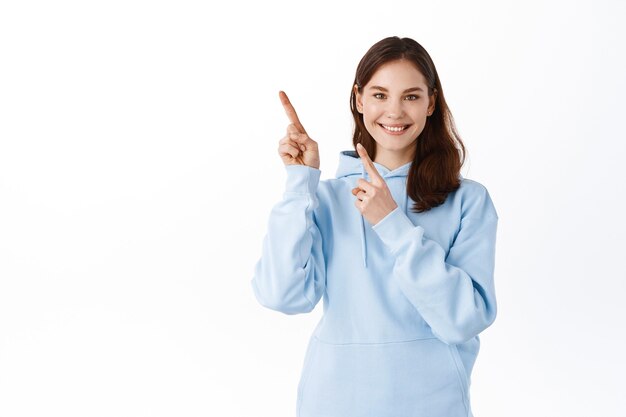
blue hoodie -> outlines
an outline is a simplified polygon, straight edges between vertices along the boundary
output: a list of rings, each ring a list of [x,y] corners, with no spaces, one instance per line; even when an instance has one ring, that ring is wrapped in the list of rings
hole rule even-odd
[[[298,387],[297,417],[472,417],[469,392],[471,372],[480,346],[479,333],[492,324],[496,316],[494,273],[497,214],[487,189],[478,182],[461,177],[461,187],[448,195],[444,204],[422,213],[411,212],[413,201],[407,196],[406,183],[411,162],[392,170],[373,162],[384,179],[398,207],[372,227],[353,204],[356,198],[351,192],[358,178],[370,179],[356,151],[341,151],[336,179],[320,180],[321,170],[302,165],[286,165],[287,181],[282,200],[272,208],[262,247],[262,255],[255,267],[252,288],[260,305],[288,314],[311,312],[323,296],[323,315],[310,338]]]

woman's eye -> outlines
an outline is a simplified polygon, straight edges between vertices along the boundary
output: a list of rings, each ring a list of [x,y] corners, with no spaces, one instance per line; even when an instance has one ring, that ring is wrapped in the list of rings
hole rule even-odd
[[[404,99],[411,101],[419,99],[419,96],[415,95],[409,95]],[[372,96],[378,99],[384,99],[386,98],[384,94],[382,93],[376,93]]]

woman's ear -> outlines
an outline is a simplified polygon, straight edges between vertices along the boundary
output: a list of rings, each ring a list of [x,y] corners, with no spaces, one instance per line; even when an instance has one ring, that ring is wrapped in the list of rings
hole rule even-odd
[[[355,94],[357,111],[362,114],[363,112],[362,96],[359,92],[358,90],[358,86],[355,84],[353,88]]]
[[[435,109],[436,100],[437,96],[437,92],[436,88],[433,92],[433,94],[429,97],[429,101],[428,112],[429,115],[433,113]]]

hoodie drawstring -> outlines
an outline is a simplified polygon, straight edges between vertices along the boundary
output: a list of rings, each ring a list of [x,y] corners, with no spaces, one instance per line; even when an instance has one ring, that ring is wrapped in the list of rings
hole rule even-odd
[[[363,264],[366,269],[367,267],[367,248],[365,234],[365,220],[362,214],[360,215],[361,225],[361,244]],[[408,218],[408,193],[406,189],[406,180],[404,186],[405,189],[403,191],[405,196],[404,203],[404,207],[403,207],[405,214]],[[361,168],[361,175],[363,179],[367,180],[367,174],[364,166],[362,163]]]
[[[405,213],[407,216],[408,218],[408,193],[406,181],[405,180],[404,190],[405,198],[404,209]]]
[[[367,252],[365,238],[365,220],[362,214],[360,215],[361,225],[361,244],[362,252],[363,264],[366,269],[367,267]],[[361,168],[361,175],[363,179],[366,179],[366,172],[363,164],[362,163]]]

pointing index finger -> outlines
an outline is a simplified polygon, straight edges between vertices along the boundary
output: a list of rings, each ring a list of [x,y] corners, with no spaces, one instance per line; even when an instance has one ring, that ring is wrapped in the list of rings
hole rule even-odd
[[[302,133],[306,133],[306,132],[301,123],[294,108],[289,99],[284,91],[279,91],[279,97],[284,108],[288,118],[290,122],[294,124]]]
[[[360,156],[362,160],[366,170],[372,179],[382,180],[382,178],[369,156],[365,148],[359,143],[357,145],[357,151]]]

